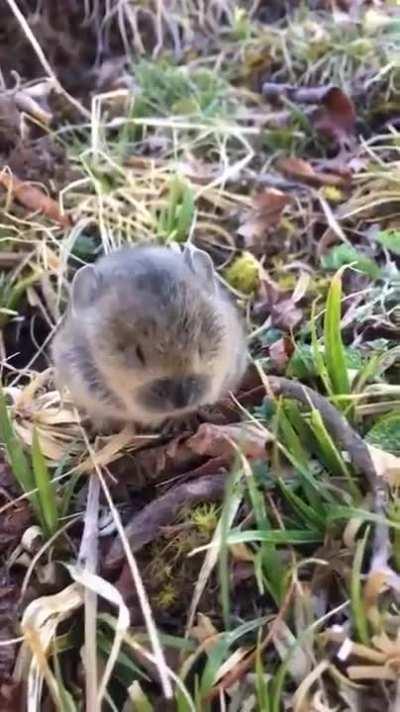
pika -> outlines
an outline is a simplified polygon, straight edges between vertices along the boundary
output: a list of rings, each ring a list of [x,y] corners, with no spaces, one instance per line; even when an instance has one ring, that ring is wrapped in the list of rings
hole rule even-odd
[[[79,270],[73,279],[70,301],[63,322],[52,342],[52,354],[59,386],[68,388],[76,406],[94,422],[105,427],[131,422],[146,427],[158,427],[166,421],[185,415],[204,405],[210,405],[238,387],[247,364],[246,340],[240,317],[227,292],[219,285],[212,261],[206,252],[188,245],[181,253],[164,247],[135,246],[120,249]]]

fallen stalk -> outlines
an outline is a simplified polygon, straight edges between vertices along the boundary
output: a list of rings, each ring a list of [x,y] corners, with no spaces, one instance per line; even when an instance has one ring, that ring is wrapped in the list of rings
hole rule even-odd
[[[173,487],[166,493],[143,508],[131,521],[125,528],[126,535],[133,552],[137,552],[145,545],[154,540],[159,534],[161,529],[174,521],[179,510],[184,506],[192,506],[201,501],[215,501],[223,498],[226,478],[222,473],[210,476],[203,477],[198,480],[190,481]],[[105,568],[111,569],[121,564],[124,554],[120,541],[116,539],[111,546],[105,558]]]

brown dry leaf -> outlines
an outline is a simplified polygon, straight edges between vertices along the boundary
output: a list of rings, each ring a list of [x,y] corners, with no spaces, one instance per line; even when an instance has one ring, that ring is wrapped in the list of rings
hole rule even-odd
[[[351,680],[381,680],[396,681],[398,678],[396,671],[386,666],[360,665],[352,665],[347,668],[347,674]]]
[[[314,187],[327,186],[344,187],[349,185],[350,175],[333,172],[324,172],[316,171],[314,167],[307,161],[303,159],[294,157],[280,158],[277,163],[277,167],[286,177],[303,182]]]
[[[231,577],[232,585],[235,589],[242,584],[242,583],[254,578],[255,574],[254,563],[251,563],[243,561],[238,561],[236,562],[232,562],[232,568]]]
[[[400,485],[400,458],[390,453],[373,446],[367,445],[378,477],[381,477],[392,486],[396,487]]]
[[[136,452],[134,458],[127,454],[117,460],[110,468],[113,476],[139,489],[147,484],[174,476],[189,473],[192,468],[196,470],[199,460],[185,444],[185,434],[181,434],[166,444],[157,444],[152,447],[145,447]],[[144,436],[141,445],[151,445],[151,441]],[[140,444],[138,435],[134,439]],[[211,471],[216,472],[215,468]]]
[[[379,571],[374,571],[369,574],[363,590],[363,598],[366,615],[370,618],[376,608],[379,596],[384,589],[387,588],[389,576],[387,572],[381,570]]]
[[[305,677],[299,681],[300,683],[293,697],[293,712],[313,712],[317,709],[312,703],[312,699],[310,693],[313,686],[320,681],[322,674],[326,672],[330,667],[330,661],[326,660],[322,660],[313,670],[309,671]],[[324,709],[328,712],[329,708],[324,705]]]
[[[347,659],[350,655],[375,664],[348,665],[347,672],[350,680],[361,680],[365,679],[378,680],[394,680],[398,679],[398,673],[400,665],[400,637],[392,639],[383,631],[372,638],[372,645],[375,647],[369,647],[349,640],[344,643],[346,647],[346,656],[341,659]]]
[[[217,672],[215,678],[214,682],[216,683],[222,680],[225,676],[229,674],[238,666],[240,666],[240,662],[247,656],[249,652],[249,648],[241,647],[234,651],[226,661],[219,667]]]
[[[16,92],[14,98],[17,108],[21,111],[33,117],[42,124],[49,126],[53,117],[53,116],[49,109],[47,101],[47,96],[50,90],[49,83],[44,81],[41,85],[45,91],[40,96],[40,84],[35,87],[22,89]],[[45,104],[46,108],[39,103],[38,99],[42,99],[42,104]]]
[[[194,452],[200,455],[219,456],[226,457],[227,460],[231,460],[235,453],[237,447],[241,450],[245,456],[251,459],[263,459],[265,456],[265,447],[268,440],[268,435],[258,427],[252,424],[241,424],[223,425],[223,426],[204,423],[192,437],[187,440],[186,445]]]
[[[205,650],[208,652],[214,647],[218,641],[218,632],[209,617],[199,612],[197,615],[197,621],[196,625],[192,626],[189,631],[190,636],[200,643],[204,645]]]
[[[287,331],[293,330],[303,319],[303,310],[294,306],[292,299],[287,299],[279,302],[271,308],[271,325],[277,328],[281,328]]]
[[[290,331],[296,327],[301,321],[303,317],[303,311],[300,307],[296,306],[306,294],[311,280],[308,274],[302,272],[299,276],[297,283],[294,290],[291,294],[284,290],[275,282],[267,276],[264,276],[259,292],[259,301],[254,305],[253,312],[253,316],[259,321],[264,321],[269,317],[270,325],[286,331]]]
[[[390,662],[396,661],[397,666],[400,662],[400,636],[398,632],[397,639],[393,640],[383,631],[376,635],[372,637],[372,641],[375,647],[379,650],[383,652],[387,657]]]
[[[246,248],[252,248],[257,253],[262,252],[264,242],[270,232],[276,229],[280,222],[284,208],[291,200],[290,196],[274,188],[268,188],[253,199],[252,209],[248,212],[245,220],[237,232],[244,238]]]
[[[331,87],[327,92],[322,101],[322,107],[316,111],[313,117],[313,124],[316,129],[340,145],[342,144],[344,140],[354,133],[356,121],[356,114],[354,105],[351,99],[338,87]]]
[[[234,560],[242,562],[254,562],[255,556],[251,549],[243,543],[239,543],[237,544],[233,544],[228,547],[230,551]]]
[[[3,170],[0,174],[0,183],[9,193],[13,197],[25,207],[30,210],[37,211],[42,213],[52,220],[59,223],[66,228],[70,226],[70,220],[68,216],[62,214],[56,201],[48,196],[36,186],[20,180],[15,176],[11,176]]]
[[[372,637],[372,645],[375,647],[370,647],[348,640],[344,644],[346,647],[346,656],[340,659],[346,659],[350,656],[360,658],[364,661],[364,664],[354,665],[350,665],[347,669],[347,673],[350,679],[354,680],[368,678],[375,679],[388,680],[397,679],[400,666],[400,639],[398,635],[395,639],[391,639],[384,631]],[[376,664],[365,664],[365,661]]]
[[[289,360],[294,351],[294,346],[291,338],[286,336],[279,339],[272,344],[269,348],[269,356],[276,372],[283,372],[288,363]]]

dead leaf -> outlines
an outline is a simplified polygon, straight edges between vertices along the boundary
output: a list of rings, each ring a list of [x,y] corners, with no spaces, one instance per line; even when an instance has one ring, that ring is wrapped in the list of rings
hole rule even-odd
[[[343,644],[347,653],[345,657],[339,655],[340,659],[345,660],[351,655],[363,659],[361,660],[375,663],[374,665],[366,664],[350,665],[347,669],[347,674],[351,680],[365,679],[378,680],[389,680],[398,679],[398,673],[400,665],[400,640],[398,636],[394,639],[390,638],[383,630],[378,634],[373,636],[371,641],[373,646],[370,647],[347,639]]]
[[[245,456],[251,459],[261,459],[265,458],[265,447],[268,440],[268,436],[256,426],[252,424],[235,424],[222,426],[204,423],[192,437],[187,440],[186,445],[194,452],[200,455],[222,456],[231,461],[236,451],[236,446],[242,451]]]
[[[245,563],[254,562],[255,558],[255,554],[251,551],[252,550],[243,543],[236,543],[238,544],[233,544],[229,546],[230,552],[234,561],[247,562]],[[254,574],[254,567],[253,572]]]
[[[240,586],[242,583],[251,579],[254,579],[255,573],[254,563],[242,561],[232,562],[232,563],[232,571],[231,575],[232,585],[236,587]]]
[[[394,670],[389,667],[385,666],[359,665],[361,666],[352,665],[347,668],[347,673],[351,681],[352,680],[382,680],[395,681],[398,679],[398,675],[395,670]]]
[[[293,330],[303,319],[303,311],[299,308],[294,306],[291,298],[283,300],[271,308],[271,322],[272,326],[289,331]]]
[[[389,575],[386,571],[380,570],[382,571],[375,571],[369,574],[363,590],[363,597],[366,615],[370,617],[371,610],[376,608],[379,596],[388,586]]]
[[[59,223],[64,227],[69,227],[71,223],[68,216],[62,214],[56,201],[48,196],[36,186],[20,180],[15,176],[11,176],[3,170],[0,174],[0,183],[8,192],[13,197],[25,207],[30,210],[37,211],[42,213],[52,220]]]
[[[269,355],[271,359],[273,367],[276,372],[283,372],[288,363],[289,360],[294,351],[294,347],[291,338],[286,336],[279,339],[272,344],[269,348]]]
[[[186,435],[182,434],[165,444],[153,446],[138,450],[134,455],[125,454],[111,465],[109,469],[114,477],[123,481],[136,489],[140,489],[153,482],[194,471],[196,472],[199,464],[199,458],[195,457],[193,451],[188,448],[185,442]],[[142,445],[151,445],[149,441],[144,439]],[[217,471],[213,467],[212,472]],[[201,471],[199,474],[206,474]]]
[[[356,114],[354,105],[349,96],[338,87],[331,87],[327,92],[322,101],[322,106],[315,113],[312,120],[315,129],[341,145],[348,137],[354,133],[356,122]]]
[[[190,636],[200,643],[202,645],[204,645],[204,649],[208,652],[214,648],[218,641],[218,632],[209,617],[199,612],[197,615],[197,621],[196,625],[192,626],[189,631]]]
[[[310,276],[301,271],[295,287],[292,293],[282,289],[279,285],[266,275],[264,277],[259,290],[260,298],[255,304],[253,308],[253,315],[257,321],[265,321],[269,318],[269,325],[289,332],[297,326],[303,318],[303,310],[295,305],[306,295],[310,282]]]
[[[256,253],[262,252],[263,242],[271,231],[276,230],[280,222],[284,208],[291,201],[291,197],[283,192],[273,188],[269,188],[254,198],[251,210],[247,213],[245,221],[238,230],[238,234],[244,238],[246,248],[252,248]]]
[[[400,458],[379,448],[369,445],[367,445],[378,477],[381,477],[392,486],[400,486]]]
[[[51,112],[49,111],[47,101],[47,95],[43,94],[40,98],[46,103],[46,108],[40,105],[38,99],[40,94],[32,92],[33,86],[30,91],[29,88],[22,89],[16,92],[14,98],[17,108],[21,111],[34,117],[36,120],[45,125],[49,126],[53,117]],[[47,88],[47,94],[49,93],[50,87],[48,81],[41,84]]]
[[[351,175],[347,174],[333,172],[324,172],[316,171],[314,167],[307,161],[300,158],[291,157],[282,158],[277,161],[277,167],[286,177],[303,182],[314,187],[326,186],[343,187],[348,186],[350,181]]]

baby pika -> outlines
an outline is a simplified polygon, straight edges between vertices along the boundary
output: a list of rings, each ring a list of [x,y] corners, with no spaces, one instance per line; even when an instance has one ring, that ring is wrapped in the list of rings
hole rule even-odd
[[[188,246],[179,254],[167,248],[139,246],[121,249],[101,258],[96,264],[80,268],[73,281],[71,299],[65,318],[53,341],[52,350],[59,387],[67,386],[76,405],[96,422],[105,424],[128,422],[157,427],[165,420],[195,411],[199,406],[213,403],[238,386],[246,366],[246,350],[244,333],[239,316],[227,293],[219,286],[210,257],[203,251]]]

